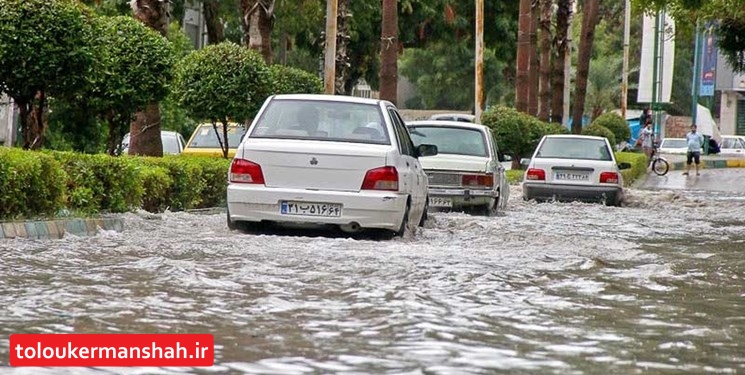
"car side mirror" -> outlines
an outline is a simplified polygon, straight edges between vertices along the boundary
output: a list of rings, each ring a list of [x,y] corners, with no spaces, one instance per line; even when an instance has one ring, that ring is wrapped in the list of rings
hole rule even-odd
[[[527,168],[530,163],[531,159],[529,158],[523,158],[520,160],[520,164],[522,168]]]
[[[622,162],[618,164],[618,168],[621,170],[623,170],[632,168],[632,165],[630,163],[626,162]]]
[[[434,156],[438,154],[438,149],[436,145],[424,144],[422,144],[416,147],[416,153],[417,157]]]

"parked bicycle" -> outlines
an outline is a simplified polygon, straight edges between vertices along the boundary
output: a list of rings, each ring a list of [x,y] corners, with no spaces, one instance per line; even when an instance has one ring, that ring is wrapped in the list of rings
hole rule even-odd
[[[653,148],[652,155],[650,159],[650,163],[648,167],[651,167],[652,171],[659,176],[663,176],[667,174],[669,170],[670,166],[668,161],[660,155],[659,150],[659,146],[656,141]]]

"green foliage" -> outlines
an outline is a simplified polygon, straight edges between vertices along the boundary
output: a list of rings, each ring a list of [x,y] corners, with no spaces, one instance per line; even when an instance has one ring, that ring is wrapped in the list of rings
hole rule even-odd
[[[208,157],[188,157],[168,156],[161,158],[129,157],[113,157],[103,154],[92,155],[53,151],[35,152],[9,148],[0,148],[0,219],[8,219],[51,216],[63,209],[87,215],[106,212],[126,212],[139,207],[153,212],[213,207],[224,205],[227,183],[228,160]]]
[[[65,198],[65,177],[60,164],[50,156],[11,148],[0,148],[0,218],[10,219],[24,217],[33,217],[41,215],[52,215],[63,207]]]
[[[642,153],[624,152],[616,152],[615,156],[618,163],[626,162],[631,164],[632,168],[620,171],[623,176],[625,185],[629,186],[639,178],[645,175],[647,160],[646,155]]]
[[[620,142],[629,140],[631,136],[631,132],[628,124],[619,114],[612,112],[607,112],[600,116],[592,122],[591,126],[594,125],[599,125],[605,127],[613,133],[616,141]],[[614,146],[615,143],[611,142]]]
[[[273,94],[287,94],[300,93],[317,94],[323,92],[323,83],[319,77],[303,70],[283,65],[276,64],[269,67],[271,74],[271,78],[273,86]]]
[[[506,170],[506,174],[508,181],[509,185],[517,185],[521,182],[522,182],[524,175],[524,171],[522,170],[516,169]]]
[[[88,101],[108,120],[111,133],[115,138],[110,146],[118,145],[121,138],[128,130],[134,113],[149,103],[158,102],[168,94],[168,84],[172,77],[172,68],[175,58],[171,44],[157,32],[131,17],[125,16],[97,17],[92,20],[97,37],[95,39],[97,55],[93,73],[91,90],[86,95]]]
[[[485,112],[482,116],[481,123],[491,128],[499,145],[504,153],[510,154],[515,162],[519,162],[520,159],[531,154],[543,136],[547,134],[564,134],[568,132],[567,129],[559,125],[551,124],[547,124],[529,115],[520,112],[515,109],[501,106],[494,106]]]
[[[92,61],[91,30],[81,4],[73,0],[2,0],[0,4],[0,91],[4,91],[20,102],[29,102],[38,91],[46,91],[49,95],[60,96],[72,93],[84,86],[87,82],[86,75]]]
[[[198,120],[207,119],[223,122],[230,120],[241,123],[253,118],[271,91],[271,79],[269,70],[260,55],[255,51],[230,42],[222,42],[191,53],[177,63],[175,70],[174,93],[180,106],[187,109],[191,117]]]
[[[609,129],[604,126],[594,123],[588,126],[587,126],[582,129],[582,134],[587,135],[603,137],[607,138],[611,145],[616,145],[616,139],[614,133]]]

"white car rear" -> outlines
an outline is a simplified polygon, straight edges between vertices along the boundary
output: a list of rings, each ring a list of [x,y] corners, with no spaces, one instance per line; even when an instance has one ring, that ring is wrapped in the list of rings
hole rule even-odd
[[[435,148],[426,146],[415,148],[394,106],[385,101],[339,96],[315,95],[281,95],[268,98],[238,149],[231,165],[227,192],[228,224],[230,228],[249,227],[260,222],[322,224],[338,225],[343,231],[354,232],[368,228],[388,230],[401,235],[414,224],[421,223],[426,203],[427,181],[418,159],[418,153],[429,154],[437,153]]]
[[[665,154],[687,154],[688,146],[685,138],[665,138],[660,142],[659,152]],[[703,154],[703,149],[700,149],[701,153]]]
[[[631,168],[628,163],[617,164],[613,150],[606,138],[580,135],[548,135],[543,137],[528,163],[522,186],[524,200],[574,200],[596,202],[603,202],[609,205],[620,205],[623,199],[623,178],[619,168]]]
[[[499,159],[499,152],[491,131],[487,126],[462,122],[429,120],[406,123],[414,144],[432,144],[438,147],[438,155],[420,158],[420,160],[429,180],[429,208],[462,209],[482,214],[493,215],[505,208],[509,197],[509,187],[504,168]]]

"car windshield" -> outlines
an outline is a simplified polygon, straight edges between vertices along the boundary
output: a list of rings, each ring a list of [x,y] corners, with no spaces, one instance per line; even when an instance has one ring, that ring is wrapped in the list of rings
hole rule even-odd
[[[271,101],[250,134],[249,138],[269,138],[311,140],[379,144],[391,145],[387,129],[379,107],[372,104],[342,102],[280,99]]]
[[[165,154],[175,154],[179,153],[179,145],[177,136],[172,134],[162,134],[163,152]]]
[[[739,149],[743,148],[743,146],[738,138],[723,138],[721,148],[734,149]]]
[[[661,144],[660,148],[687,148],[687,144],[685,139],[664,139]]]
[[[540,148],[536,153],[536,158],[550,158],[591,160],[604,161],[613,161],[612,157],[605,140],[599,139],[595,139],[548,137],[543,143]]]
[[[426,126],[413,126],[408,129],[415,147],[421,144],[429,144],[436,145],[438,149],[438,154],[450,154],[474,156],[480,156],[484,157],[488,156],[486,140],[483,132],[475,129],[460,128],[456,127]]]
[[[209,125],[201,125],[192,138],[188,147],[193,148],[220,148],[220,143],[212,125],[208,124]],[[228,126],[228,142],[229,148],[237,148],[239,145],[245,132],[244,126]],[[222,125],[218,124],[217,130],[220,134],[220,139],[222,139]]]

